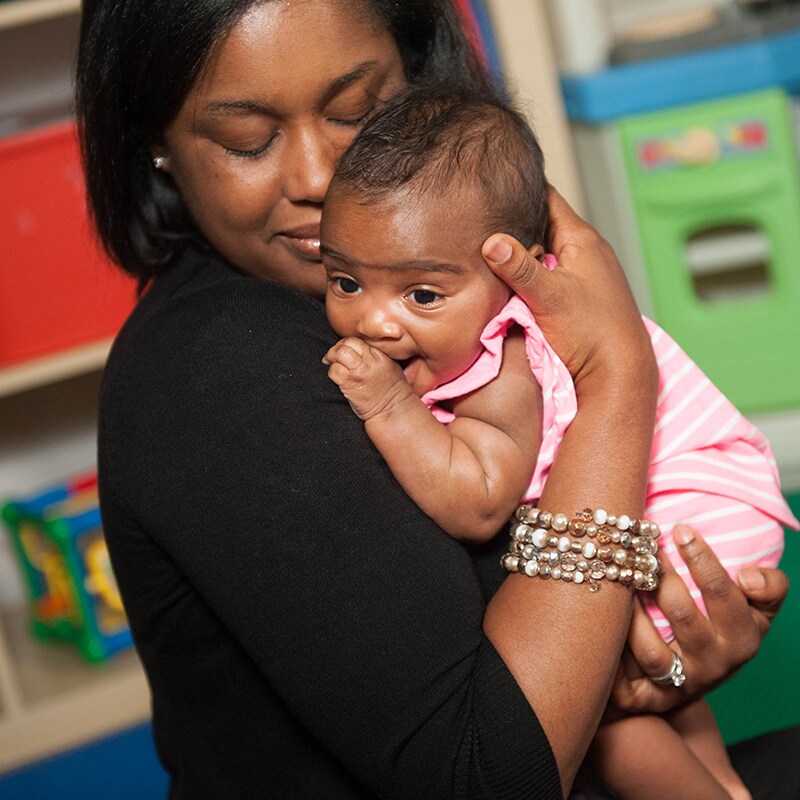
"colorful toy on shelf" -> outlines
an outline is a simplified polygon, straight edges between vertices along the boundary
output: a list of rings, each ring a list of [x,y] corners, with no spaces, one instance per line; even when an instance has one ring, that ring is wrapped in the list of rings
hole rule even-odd
[[[23,499],[9,501],[2,507],[2,516],[7,524],[29,594],[32,632],[41,639],[55,639],[74,643],[89,662],[101,662],[117,651],[130,645],[132,640],[104,540],[97,500],[97,475],[90,474]]]

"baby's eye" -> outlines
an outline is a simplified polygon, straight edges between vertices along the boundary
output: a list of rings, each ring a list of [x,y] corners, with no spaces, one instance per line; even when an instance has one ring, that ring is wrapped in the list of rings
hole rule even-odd
[[[429,306],[435,304],[442,296],[430,290],[422,289],[418,289],[409,293],[408,297],[416,304],[424,306]]]
[[[343,293],[352,294],[359,292],[361,288],[358,283],[350,278],[343,277],[336,279],[338,287]]]

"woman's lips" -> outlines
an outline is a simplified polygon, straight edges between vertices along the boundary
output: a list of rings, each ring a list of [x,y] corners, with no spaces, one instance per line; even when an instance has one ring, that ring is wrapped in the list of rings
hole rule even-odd
[[[288,231],[283,231],[276,236],[290,249],[307,260],[320,261],[320,250],[319,225],[311,225],[298,228]]]

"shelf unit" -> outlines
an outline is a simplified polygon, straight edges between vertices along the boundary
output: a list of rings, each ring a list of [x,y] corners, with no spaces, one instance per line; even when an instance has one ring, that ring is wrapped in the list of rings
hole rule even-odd
[[[0,773],[145,721],[149,718],[149,691],[144,674],[133,651],[122,652],[107,664],[91,666],[82,661],[76,650],[62,645],[36,642],[27,631],[27,610],[20,608],[5,610],[0,617],[2,636],[0,640],[0,691],[2,695],[2,711],[0,715]]]
[[[80,9],[80,0],[11,0],[0,4],[0,30],[13,28],[36,22],[50,20],[60,16],[79,13]]]
[[[149,688],[134,651],[121,652],[107,663],[89,666],[71,646],[37,640],[27,631],[27,613],[15,574],[0,572],[0,774],[146,721],[150,714]],[[111,343],[106,339],[0,369],[0,497],[27,490],[90,466],[94,450],[94,423],[98,382]],[[70,113],[72,68],[77,42],[80,0],[8,0],[0,3],[0,136]],[[0,535],[3,561],[8,571],[7,536]]]
[[[109,351],[112,340],[107,339],[78,347],[52,355],[0,368],[0,398],[10,396],[43,386],[52,384],[72,377],[102,369]]]

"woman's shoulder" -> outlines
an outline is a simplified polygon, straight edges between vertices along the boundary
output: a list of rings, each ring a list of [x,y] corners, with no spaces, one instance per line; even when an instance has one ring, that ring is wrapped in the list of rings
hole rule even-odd
[[[265,399],[280,385],[285,386],[284,376],[292,375],[298,385],[323,382],[326,376],[320,368],[322,356],[337,339],[327,323],[322,303],[286,287],[239,274],[224,263],[205,254],[195,254],[155,281],[145,294],[116,339],[104,372],[101,396],[101,417],[118,421],[147,414],[155,424],[166,423],[169,408],[216,408],[220,403],[234,410],[255,392]]]
[[[282,348],[301,345],[303,338],[326,343],[334,338],[326,321],[323,303],[292,289],[240,273],[211,253],[191,249],[172,269],[155,280],[142,297],[116,339],[107,368],[113,373],[120,365],[126,372],[139,365],[148,370],[159,370],[165,363],[202,354],[206,362],[216,357],[225,358],[229,365],[237,360],[237,356],[272,349],[278,344]]]

